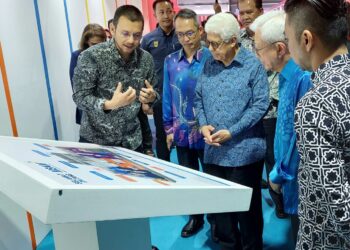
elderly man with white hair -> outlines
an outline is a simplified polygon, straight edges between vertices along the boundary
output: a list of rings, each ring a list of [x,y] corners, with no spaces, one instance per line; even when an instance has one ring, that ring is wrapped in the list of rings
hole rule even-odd
[[[262,62],[266,70],[271,70],[279,72],[279,103],[274,147],[275,157],[275,164],[270,174],[270,195],[275,198],[277,194],[283,193],[284,211],[290,215],[291,220],[293,240],[295,244],[297,236],[299,223],[298,218],[298,194],[297,175],[300,159],[296,145],[296,133],[294,129],[294,112],[297,104],[300,99],[311,87],[310,74],[302,70],[292,59],[286,43],[286,38],[284,34],[285,20],[285,15],[284,11],[274,11],[258,17],[251,26],[255,34],[255,41],[256,53]]]
[[[214,215],[216,234],[222,249],[254,249],[259,250],[263,248],[262,240],[263,224],[261,194],[261,179],[266,147],[262,119],[269,106],[269,96],[267,76],[262,65],[253,53],[239,46],[238,40],[239,36],[239,24],[232,14],[220,13],[211,17],[206,24],[207,40],[212,56],[207,60],[201,75],[197,83],[195,104],[197,116],[204,139],[206,143],[204,153],[204,172],[222,178],[253,188],[252,198],[249,211],[245,212],[223,213]]]

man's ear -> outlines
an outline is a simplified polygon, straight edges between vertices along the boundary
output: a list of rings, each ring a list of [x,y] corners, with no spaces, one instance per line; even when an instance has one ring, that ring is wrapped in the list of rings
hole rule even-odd
[[[231,46],[233,47],[237,46],[238,42],[237,43],[237,38],[236,37],[232,37],[231,40]]]
[[[301,35],[301,44],[304,48],[306,52],[310,52],[313,47],[314,47],[315,39],[314,35],[311,31],[307,30],[304,30]]]
[[[115,32],[115,28],[114,23],[111,23],[110,27],[110,31],[113,35]]]
[[[275,45],[277,46],[278,57],[281,58],[288,53],[288,47],[285,43],[281,42],[279,42]]]

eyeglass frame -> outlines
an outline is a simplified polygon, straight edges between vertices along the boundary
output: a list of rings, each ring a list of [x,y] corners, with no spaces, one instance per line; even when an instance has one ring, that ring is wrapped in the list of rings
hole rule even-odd
[[[141,40],[143,35],[142,36],[142,32],[130,33],[132,32],[126,31],[119,31],[120,35],[124,37],[122,38],[128,39],[132,36],[134,40],[139,41]]]
[[[255,53],[258,55],[260,55],[259,52],[269,47],[270,46],[275,44],[279,42],[286,44],[286,41],[276,41],[272,43],[267,44],[269,45],[264,46],[261,48],[256,48],[255,46]]]
[[[198,29],[195,31],[191,30],[186,32],[180,32],[176,33],[176,34],[178,38],[178,39],[182,39],[186,36],[189,40],[190,39],[194,38],[196,34],[197,34],[199,29]],[[191,33],[193,34],[188,34]]]
[[[219,43],[217,42],[213,42],[206,40],[206,45],[207,43],[208,48],[210,48],[210,46],[214,49],[212,50],[216,50],[220,48],[221,48],[221,47],[224,43],[228,43],[231,41],[229,40],[223,40]],[[219,44],[214,46],[213,45],[213,44]],[[232,36],[231,40],[233,38]]]

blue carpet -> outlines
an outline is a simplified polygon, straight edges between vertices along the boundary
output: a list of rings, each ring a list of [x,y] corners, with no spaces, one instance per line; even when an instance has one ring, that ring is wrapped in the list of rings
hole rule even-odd
[[[171,217],[156,217],[150,219],[151,229],[151,236],[153,245],[157,246],[161,250],[194,250],[198,249],[203,250],[219,250],[219,246],[211,241],[209,224],[206,221],[204,228],[195,236],[188,238],[181,238],[180,235],[182,227],[186,224],[188,217],[186,216],[173,216]],[[290,243],[291,236],[290,227],[290,219],[278,219],[274,212],[274,206],[267,190],[262,190],[263,200],[262,198],[264,222],[264,232],[263,236],[264,242],[264,250],[292,250]],[[52,232],[50,232],[37,248],[37,250],[55,250]],[[177,163],[176,152],[173,150],[171,157],[171,161]]]

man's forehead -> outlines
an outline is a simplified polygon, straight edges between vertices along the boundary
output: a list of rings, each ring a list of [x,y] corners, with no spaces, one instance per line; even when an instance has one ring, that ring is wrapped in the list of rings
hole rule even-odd
[[[241,11],[253,9],[257,9],[256,6],[255,1],[253,0],[242,0],[244,1],[239,1],[238,4],[239,11]]]
[[[161,2],[156,5],[156,10],[160,10],[167,9],[167,10],[170,9],[172,10],[173,9],[170,3],[166,1],[162,2]]]

